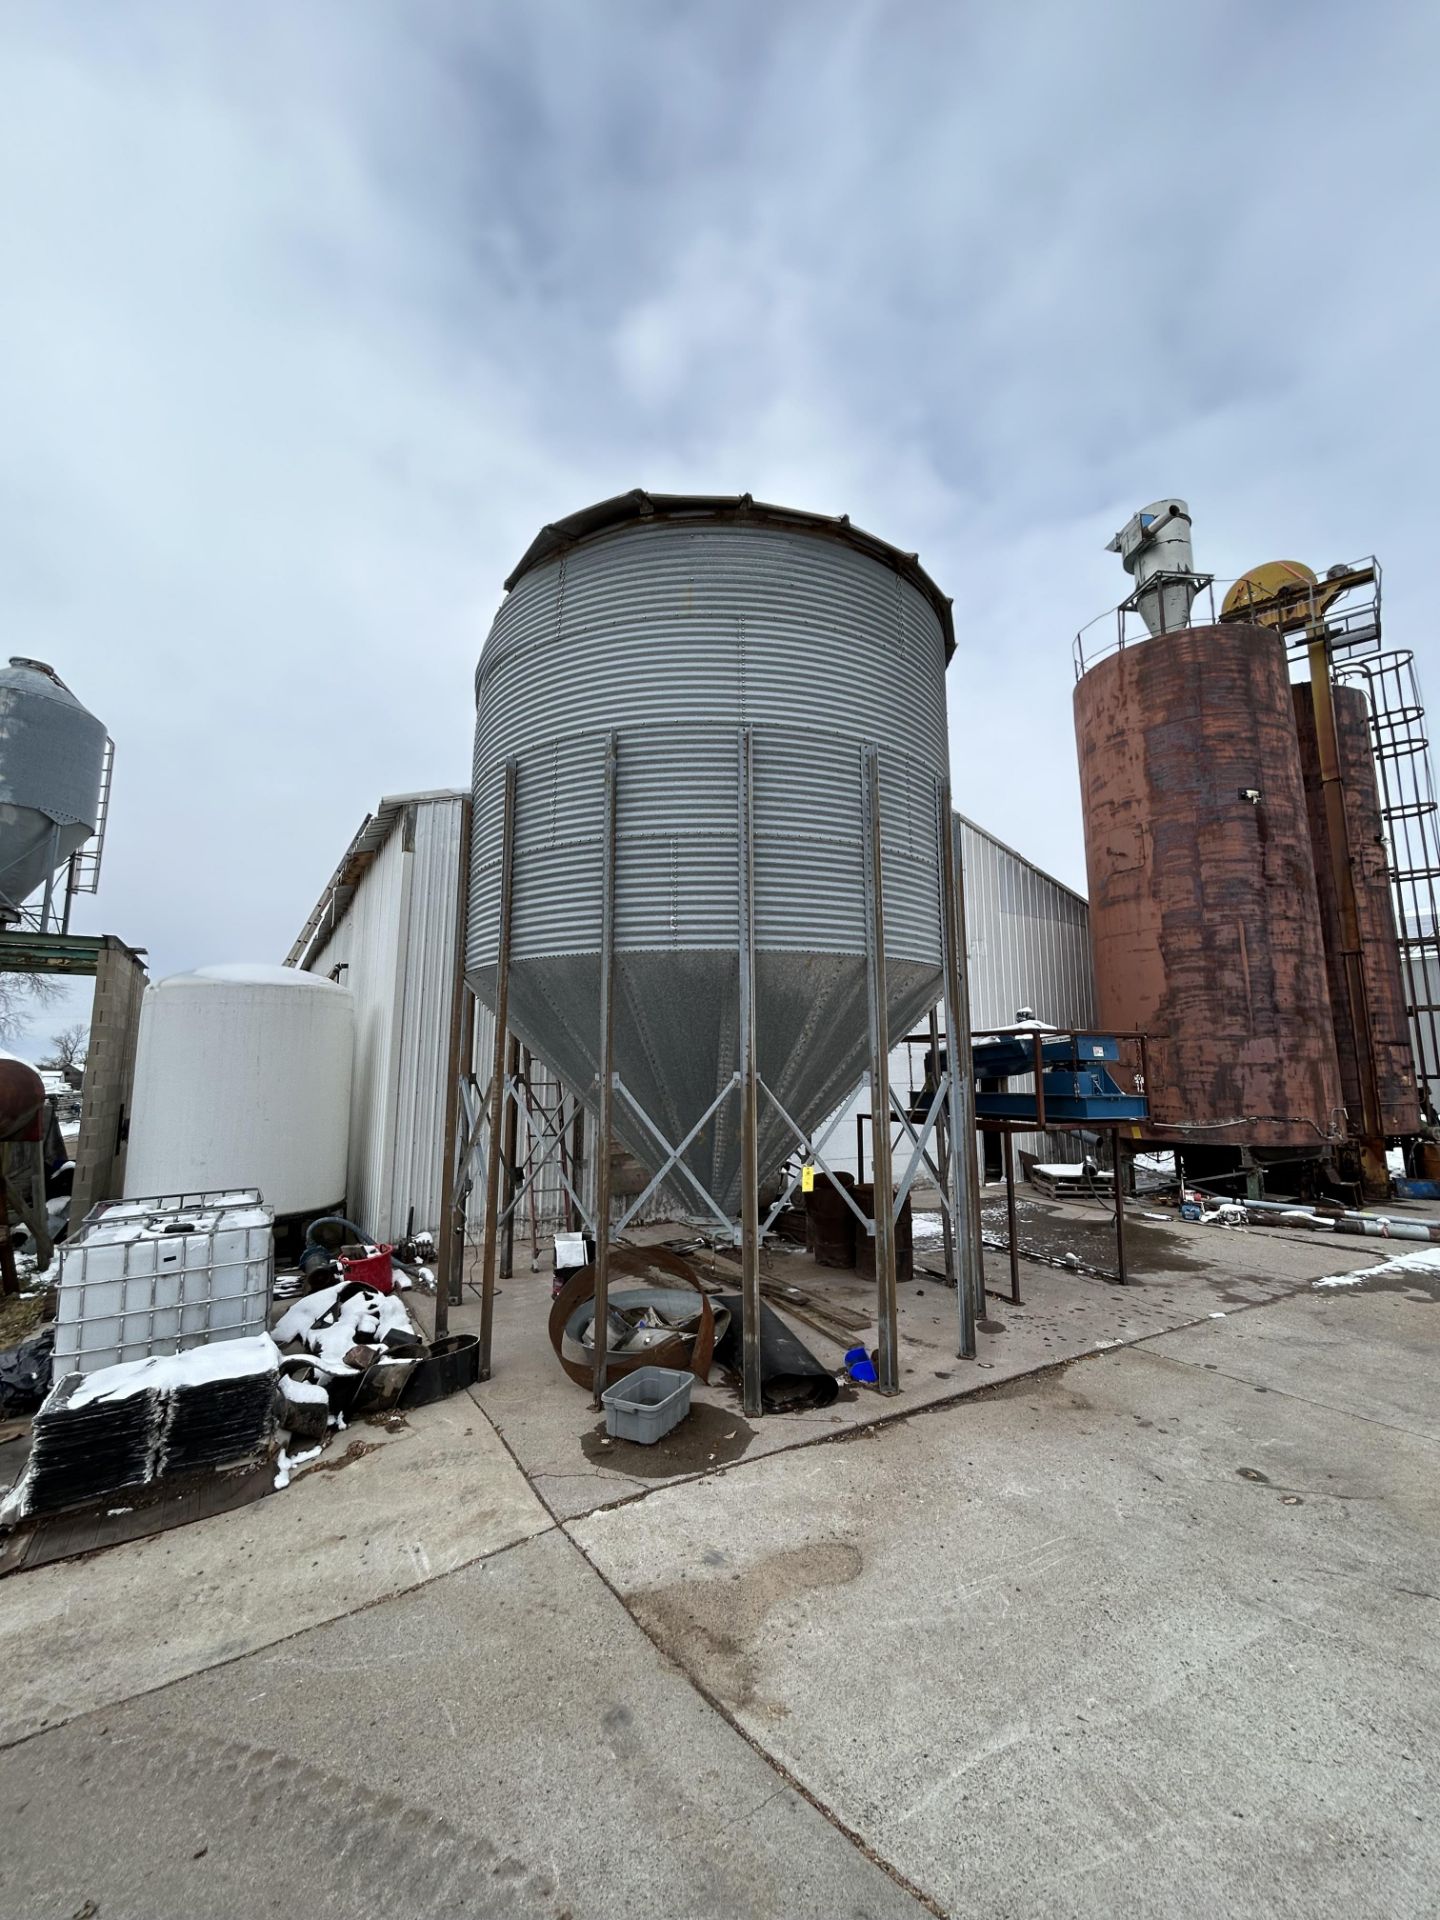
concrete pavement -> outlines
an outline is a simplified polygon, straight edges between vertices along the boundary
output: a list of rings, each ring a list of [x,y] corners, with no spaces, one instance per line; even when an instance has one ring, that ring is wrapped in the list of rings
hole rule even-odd
[[[1026,1286],[1064,1351],[1067,1311],[1089,1356],[871,1425],[789,1437],[772,1416],[766,1448],[626,1486],[619,1506],[573,1514],[569,1484],[594,1472],[576,1433],[544,1428],[562,1498],[547,1510],[480,1413],[499,1383],[413,1416],[413,1432],[279,1497],[147,1543],[0,1582],[8,1742],[0,1753],[0,1920],[485,1913],[585,1920],[646,1910],[686,1916],[920,1915],[1372,1916],[1400,1920],[1434,1911],[1440,1704],[1435,1284],[1409,1275],[1301,1294],[1307,1275],[1365,1263],[1372,1250],[1209,1233],[1207,1270],[1163,1270],[1117,1309],[1103,1283],[1026,1266]],[[1096,1349],[1091,1323],[1119,1310],[1138,1344]]]
[[[1367,1295],[1288,1301],[1110,1354],[793,1459],[789,1474],[751,1464],[576,1523],[573,1535],[656,1640],[792,1775],[948,1912],[1005,1915],[1419,1915],[1433,1912],[1440,1839],[1433,1812],[1440,1786],[1440,1508],[1431,1308]],[[1308,1361],[1292,1385],[1285,1355],[1306,1343],[1316,1316],[1348,1319],[1330,1399]],[[1343,1407],[1365,1376],[1389,1379],[1382,1418]],[[1428,1394],[1432,1417],[1412,1420],[1403,1408]],[[1407,1314],[1416,1346],[1397,1338],[1396,1313]]]
[[[822,1920],[903,1920],[925,1910],[780,1777],[654,1647],[569,1541],[555,1533],[497,1554],[429,1586],[0,1754],[0,1912],[11,1920],[68,1920],[93,1899],[101,1920],[236,1920],[296,1913],[322,1920],[467,1914],[517,1920],[634,1912],[712,1917],[793,1915]]]
[[[435,1405],[394,1434],[367,1423],[336,1436],[325,1458],[281,1492],[240,1510],[90,1556],[35,1569],[0,1583],[0,1744],[166,1684],[423,1583],[553,1524],[476,1406],[463,1397]]]

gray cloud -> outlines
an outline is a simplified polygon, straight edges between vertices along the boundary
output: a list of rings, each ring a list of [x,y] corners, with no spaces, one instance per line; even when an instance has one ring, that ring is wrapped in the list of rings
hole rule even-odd
[[[55,4],[9,10],[0,80],[0,192],[8,286],[0,323],[0,581],[11,648],[49,657],[116,734],[119,758],[106,886],[87,921],[149,947],[156,969],[283,952],[348,835],[378,793],[465,779],[473,663],[505,574],[540,523],[623,487],[745,490],[851,516],[921,556],[956,602],[962,642],[951,676],[958,802],[1067,879],[1083,883],[1069,710],[1071,634],[1122,588],[1104,541],[1136,505],[1171,487],[1191,499],[1201,560],[1223,575],[1281,553],[1321,564],[1375,548],[1385,561],[1392,639],[1423,638],[1436,434],[1433,103],[1440,14],[1415,6],[1072,6],[544,4]]]

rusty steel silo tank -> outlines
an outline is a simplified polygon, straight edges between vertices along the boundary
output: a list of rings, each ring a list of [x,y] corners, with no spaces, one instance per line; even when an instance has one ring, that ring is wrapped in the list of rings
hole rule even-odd
[[[1150,1137],[1212,1147],[1311,1148],[1337,1137],[1342,1099],[1308,821],[1285,649],[1280,637],[1252,625],[1230,623],[1182,629],[1124,647],[1090,667],[1076,685],[1075,703],[1099,1026],[1140,1030],[1149,1034]]]
[[[1361,688],[1333,685],[1331,692],[1345,810],[1347,846],[1338,853],[1350,863],[1359,928],[1369,1042],[1382,1130],[1387,1135],[1415,1134],[1422,1122],[1371,733],[1369,702]],[[1344,958],[1346,943],[1334,870],[1336,856],[1327,821],[1313,691],[1308,681],[1292,688],[1341,1081],[1352,1126],[1359,1128],[1363,1113],[1363,1046],[1357,1046]]]
[[[902,1035],[940,996],[941,950],[937,783],[948,771],[944,670],[954,644],[949,604],[914,559],[842,520],[736,497],[657,496],[638,492],[601,503],[543,530],[513,574],[477,666],[473,854],[466,974],[480,998],[493,1008],[499,932],[505,762],[517,763],[517,801],[508,1006],[509,1026],[568,1085],[583,1094],[597,1082],[606,739],[617,733],[615,1059],[619,1079],[673,1143],[683,1142],[737,1068],[741,730],[753,743],[757,1061],[766,1086],[800,1129],[814,1129],[859,1083],[867,1055],[862,754],[878,747],[889,1030]],[[740,1146],[735,1102],[725,1102],[685,1149],[686,1164],[721,1205],[738,1206]],[[796,1143],[769,1098],[758,1119],[762,1178]],[[616,1118],[634,1155],[657,1171],[657,1145],[627,1110]]]

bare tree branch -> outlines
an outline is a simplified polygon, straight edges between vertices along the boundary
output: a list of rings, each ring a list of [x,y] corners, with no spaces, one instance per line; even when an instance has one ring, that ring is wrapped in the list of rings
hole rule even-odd
[[[62,998],[65,992],[65,982],[42,975],[0,973],[0,1041],[7,1041],[16,1037],[33,1018],[37,1009],[53,1004]]]
[[[52,1055],[40,1063],[45,1067],[62,1070],[83,1065],[88,1046],[88,1027],[79,1022],[63,1029],[51,1037]]]

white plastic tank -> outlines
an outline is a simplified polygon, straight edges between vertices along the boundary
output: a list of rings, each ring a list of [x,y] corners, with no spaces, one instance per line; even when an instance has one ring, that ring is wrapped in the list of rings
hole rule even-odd
[[[147,988],[141,1010],[125,1179],[125,1198],[201,1193],[255,1186],[276,1216],[320,1213],[336,1206],[345,1195],[354,1035],[354,1000],[350,990],[294,968],[266,965],[219,965],[165,978]]]

